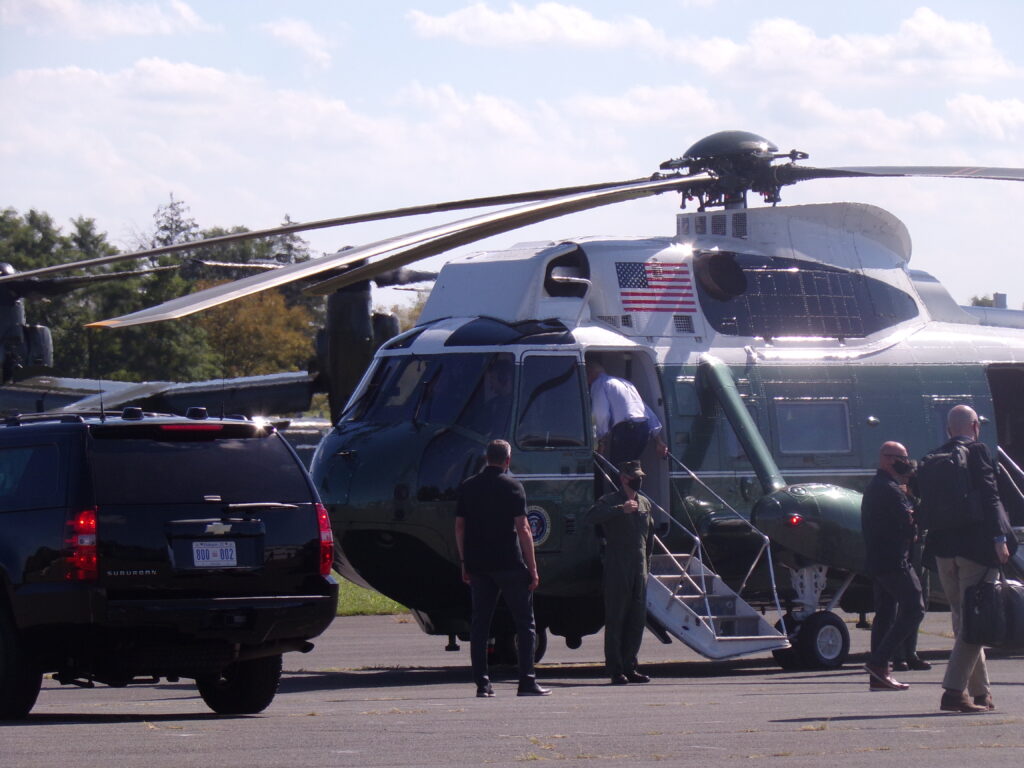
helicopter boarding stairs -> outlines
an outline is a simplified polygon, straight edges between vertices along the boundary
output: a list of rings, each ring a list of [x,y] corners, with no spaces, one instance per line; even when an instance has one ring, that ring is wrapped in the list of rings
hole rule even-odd
[[[762,613],[751,606],[703,562],[701,540],[673,520],[674,524],[692,538],[693,546],[689,552],[672,554],[659,537],[655,536],[655,552],[651,557],[646,592],[648,624],[656,634],[668,633],[708,659],[725,659],[755,653],[790,648],[787,637],[773,626]]]
[[[675,527],[677,535],[670,538],[689,542],[689,551],[672,553],[660,536],[654,536],[654,551],[650,559],[646,589],[647,625],[664,643],[670,643],[669,634],[708,659],[721,660],[749,654],[787,649],[791,646],[786,635],[774,627],[762,613],[746,602],[740,594],[762,557],[766,557],[771,578],[771,591],[779,618],[779,626],[783,626],[782,613],[775,586],[768,538],[719,498],[721,502],[762,539],[762,544],[737,592],[705,564],[701,539],[676,520],[647,495],[643,494],[650,501],[656,517],[668,522],[670,534]],[[602,456],[596,454],[599,466],[613,466]],[[684,465],[673,457],[699,484],[704,484]],[[607,468],[605,477],[611,482]]]

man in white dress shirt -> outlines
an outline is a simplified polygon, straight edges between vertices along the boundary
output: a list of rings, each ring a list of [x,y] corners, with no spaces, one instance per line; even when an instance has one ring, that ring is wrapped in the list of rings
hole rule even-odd
[[[588,355],[586,363],[586,370],[590,391],[593,417],[596,426],[598,441],[598,451],[614,465],[619,467],[623,462],[638,460],[651,439],[657,441],[659,456],[664,457],[668,452],[668,447],[661,436],[662,426],[656,415],[643,401],[635,386],[627,380],[609,375],[599,359]]]

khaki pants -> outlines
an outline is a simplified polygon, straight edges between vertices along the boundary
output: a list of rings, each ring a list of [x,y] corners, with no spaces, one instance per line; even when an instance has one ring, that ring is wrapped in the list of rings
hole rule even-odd
[[[957,556],[953,558],[936,557],[939,578],[951,608],[953,630],[955,639],[942,685],[948,690],[961,692],[966,689],[973,698],[990,694],[990,688],[983,646],[964,643],[960,638],[962,600],[965,589],[980,582],[984,576],[986,581],[995,581],[996,569],[981,565],[964,557]]]

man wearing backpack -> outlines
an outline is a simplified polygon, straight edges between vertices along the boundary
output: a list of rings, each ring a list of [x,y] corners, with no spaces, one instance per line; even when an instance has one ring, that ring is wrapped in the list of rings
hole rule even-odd
[[[967,405],[957,405],[948,413],[947,428],[951,440],[922,460],[918,475],[925,525],[928,529],[926,549],[936,560],[940,581],[950,605],[955,639],[944,678],[940,710],[955,712],[979,712],[994,709],[983,647],[962,642],[960,629],[963,594],[968,586],[995,579],[998,567],[1007,562],[1017,544],[998,496],[995,470],[986,445],[979,441],[980,423],[976,412]],[[956,515],[947,525],[943,514],[935,511],[940,506],[935,500],[934,481],[928,479],[926,467],[937,454],[964,457],[959,464],[963,469],[948,468],[947,472],[960,472],[964,477],[957,487],[967,485],[963,492],[954,493],[956,500]]]

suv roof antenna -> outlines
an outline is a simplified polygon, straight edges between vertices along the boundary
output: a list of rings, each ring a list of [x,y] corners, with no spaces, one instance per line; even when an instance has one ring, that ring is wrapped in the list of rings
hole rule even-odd
[[[102,376],[98,376],[99,390],[100,419],[103,424],[106,419],[103,397],[103,383]]]
[[[102,374],[96,374],[99,390],[100,422],[104,423],[106,419],[103,398],[104,391]],[[87,345],[87,359],[89,371],[92,372],[94,368],[93,341],[94,335],[87,333],[86,337]]]

